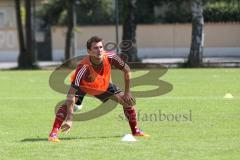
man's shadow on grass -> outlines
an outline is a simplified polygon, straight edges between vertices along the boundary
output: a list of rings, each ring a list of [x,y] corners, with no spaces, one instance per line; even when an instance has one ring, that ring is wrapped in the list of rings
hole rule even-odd
[[[81,137],[65,137],[59,139],[61,140],[65,140],[63,141],[68,140],[74,140],[89,139],[102,139],[115,138],[119,138],[123,136],[121,135],[116,135],[112,136],[97,136]],[[22,142],[37,142],[44,141],[48,141],[48,138],[42,138],[38,137],[36,138],[26,138],[19,141]]]

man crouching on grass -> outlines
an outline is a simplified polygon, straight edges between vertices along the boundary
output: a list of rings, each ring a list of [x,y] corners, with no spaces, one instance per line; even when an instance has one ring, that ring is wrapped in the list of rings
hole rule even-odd
[[[50,132],[48,140],[54,142],[59,142],[58,135],[57,135],[60,128],[63,132],[65,131],[69,131],[72,126],[73,114],[73,110],[75,102],[75,97],[76,93],[80,94],[83,96],[86,94],[92,95],[94,96],[103,102],[106,102],[109,98],[119,103],[123,106],[124,113],[129,122],[130,127],[133,135],[136,136],[148,136],[142,131],[137,127],[137,123],[134,98],[131,96],[130,87],[130,69],[128,65],[118,56],[116,54],[104,51],[102,39],[96,36],[90,38],[87,42],[87,47],[88,55],[82,60],[80,62],[74,74],[71,86],[68,92],[66,101],[57,111],[55,120],[51,132]],[[111,65],[123,71],[124,75],[125,85],[125,91],[123,92],[114,84],[110,83],[111,71]],[[66,122],[63,124],[64,120]]]

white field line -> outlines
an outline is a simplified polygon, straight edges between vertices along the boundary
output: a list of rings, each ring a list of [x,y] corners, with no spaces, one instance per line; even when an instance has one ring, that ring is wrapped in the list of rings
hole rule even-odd
[[[183,99],[184,100],[189,100],[187,99],[192,100],[218,100],[225,99],[223,100],[227,99],[226,100],[236,99],[240,99],[240,97],[226,98],[225,98],[222,96],[171,96],[173,97],[168,96],[159,97],[162,99],[174,99],[172,100],[176,99],[178,100],[179,98],[179,100]]]
[[[240,97],[228,98],[230,99],[219,96],[159,96],[161,97],[156,97],[161,99],[178,100],[240,100]],[[61,99],[58,97],[44,97],[38,96],[40,97],[0,97],[0,100],[29,100],[27,99],[32,100],[42,100],[46,99],[50,100],[55,99]],[[139,98],[139,99],[143,99],[141,98],[143,97]],[[150,97],[145,97],[148,98]],[[137,96],[136,98],[138,98]],[[152,98],[154,98],[153,96]],[[64,100],[64,97],[63,98]]]
[[[0,97],[0,100],[29,100],[27,99],[32,100],[39,100],[50,99],[48,100],[53,99],[60,99],[56,97]]]

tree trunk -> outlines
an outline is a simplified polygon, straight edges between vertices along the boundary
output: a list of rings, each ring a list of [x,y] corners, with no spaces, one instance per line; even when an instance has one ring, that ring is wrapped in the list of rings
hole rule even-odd
[[[29,61],[32,66],[34,62],[35,64],[35,56],[33,50],[34,52],[33,47],[33,42],[32,44],[33,40],[32,27],[32,19],[31,4],[32,0],[25,0],[26,16],[26,27],[25,25],[26,29],[26,46],[28,57],[30,61]]]
[[[202,65],[203,48],[204,36],[203,25],[204,27],[203,9],[203,4],[202,0],[191,0],[192,19],[192,36],[190,53],[188,59],[188,66],[191,67],[201,67]]]
[[[136,37],[136,25],[135,16],[136,4],[136,0],[124,0],[123,4],[124,18],[123,25],[123,29],[122,44],[120,45],[121,51],[122,53],[127,55],[128,57],[128,62],[138,62],[139,60],[137,56],[137,52]],[[126,42],[131,42],[130,46],[129,48],[129,44],[124,43]],[[127,45],[127,49],[126,47]]]
[[[69,0],[67,3],[68,7],[67,12],[68,17],[67,19],[68,23],[67,28],[68,30],[67,31],[65,43],[65,61],[73,57],[74,56],[73,54],[73,50],[72,46],[73,42],[73,35],[74,19],[74,11],[73,13],[74,6],[74,2],[76,1],[72,0]],[[72,47],[72,52],[71,50]]]
[[[25,0],[26,16],[26,22],[25,31],[26,35],[25,37],[26,39],[24,39],[24,33],[23,29],[22,24],[20,5],[21,1],[19,0],[15,0],[16,17],[17,21],[17,27],[19,39],[19,47],[20,51],[18,59],[18,68],[23,69],[29,69],[38,68],[36,64],[34,63],[36,62],[33,50],[32,43],[33,39],[32,32],[32,25],[31,20],[32,22],[31,5],[31,1],[29,0]],[[25,40],[26,40],[26,44],[25,45]]]
[[[27,54],[26,56],[26,52],[24,37],[24,33],[22,25],[21,13],[21,9],[20,0],[15,0],[15,10],[16,14],[17,28],[18,35],[19,49],[18,66],[20,68],[24,67],[27,62],[25,62],[26,58]]]

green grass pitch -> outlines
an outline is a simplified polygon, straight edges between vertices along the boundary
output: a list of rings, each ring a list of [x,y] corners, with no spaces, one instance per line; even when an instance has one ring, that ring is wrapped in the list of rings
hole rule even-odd
[[[122,159],[141,160],[145,159],[188,160],[198,159],[213,160],[225,160],[238,159],[240,156],[240,69],[169,69],[167,73],[159,79],[169,82],[173,86],[173,90],[167,94],[161,96],[149,98],[137,98],[137,107],[139,115],[139,120],[140,128],[152,136],[148,138],[137,138],[138,142],[122,142],[121,137],[130,132],[129,126],[123,117],[122,107],[119,106],[109,113],[101,117],[89,121],[81,122],[74,122],[73,127],[69,134],[60,134],[61,143],[51,143],[47,141],[48,135],[54,119],[54,108],[56,103],[64,99],[65,95],[54,91],[50,88],[48,83],[49,77],[52,72],[48,70],[38,71],[0,71],[0,155],[0,160],[45,160],[88,159],[92,160],[107,159]],[[98,100],[94,100],[90,97],[84,99],[84,107],[83,112],[99,104]],[[154,86],[141,86],[132,89],[135,90],[146,90]],[[234,97],[230,99],[224,98],[225,93],[231,93]],[[139,76],[136,74],[144,74],[144,70],[139,72],[135,72],[133,76]]]

